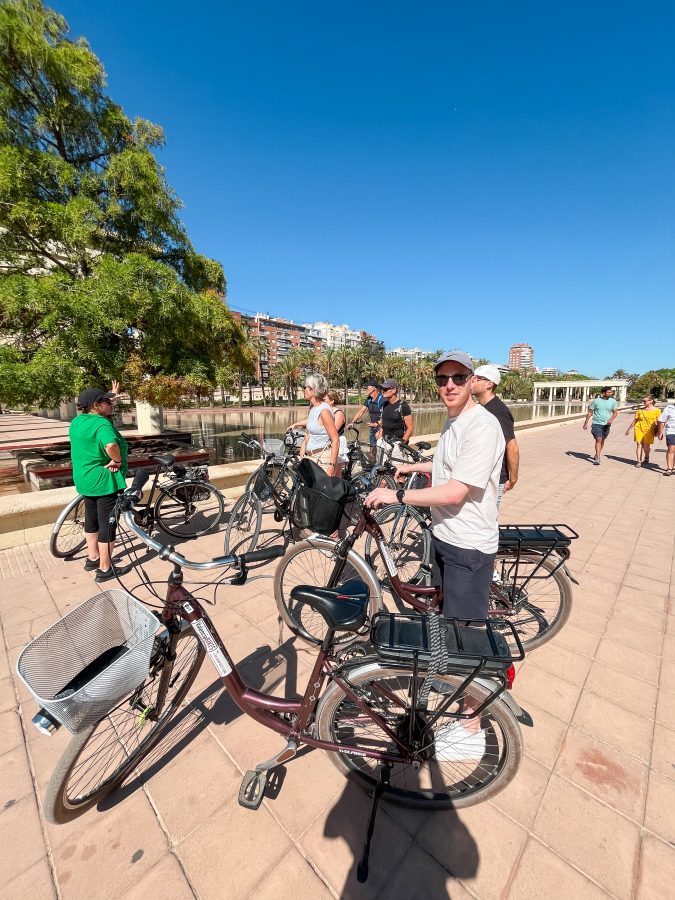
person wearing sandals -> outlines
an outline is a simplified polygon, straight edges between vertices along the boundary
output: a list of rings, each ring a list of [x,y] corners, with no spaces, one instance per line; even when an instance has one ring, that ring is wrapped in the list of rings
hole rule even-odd
[[[310,405],[310,410],[307,418],[306,433],[300,448],[300,458],[308,457],[324,469],[328,475],[336,477],[341,476],[342,466],[338,463],[339,449],[339,436],[335,423],[333,409],[326,400],[328,385],[326,378],[320,374],[308,375],[305,381],[304,394]]]
[[[636,444],[636,467],[649,464],[650,452],[658,426],[660,411],[655,405],[654,397],[648,396],[643,399],[643,407],[636,410],[634,417],[624,434],[628,435],[631,428],[633,428],[634,440]]]
[[[69,432],[73,478],[76,489],[84,497],[85,513],[85,523],[84,528],[88,553],[84,568],[89,571],[96,570],[95,579],[97,583],[104,582],[116,577],[111,561],[117,527],[109,521],[118,494],[126,488],[127,458],[128,444],[111,421],[113,410],[112,402],[117,394],[96,388],[87,388],[81,392],[77,399],[77,407],[80,414],[70,423]]]
[[[675,475],[675,398],[667,398],[667,404],[658,419],[658,439],[662,441],[665,434],[667,448],[665,477]]]

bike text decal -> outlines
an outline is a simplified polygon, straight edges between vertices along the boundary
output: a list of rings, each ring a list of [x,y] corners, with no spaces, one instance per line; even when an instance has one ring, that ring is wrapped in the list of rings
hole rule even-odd
[[[380,543],[379,549],[383,559],[389,575],[392,577],[397,575],[397,569],[389,550],[389,548],[384,543]]]
[[[232,667],[229,663],[223,652],[214,639],[203,619],[196,619],[191,624],[199,639],[205,648],[219,675],[224,676],[229,675],[232,671]]]

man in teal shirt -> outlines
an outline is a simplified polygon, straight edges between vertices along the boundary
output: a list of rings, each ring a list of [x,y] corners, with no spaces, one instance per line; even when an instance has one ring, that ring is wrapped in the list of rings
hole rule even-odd
[[[595,441],[595,454],[593,461],[595,465],[600,465],[600,455],[612,423],[618,414],[617,403],[613,396],[614,389],[607,386],[602,388],[600,397],[595,399],[591,402],[582,428],[587,431],[589,421],[592,417],[591,428],[592,435]]]

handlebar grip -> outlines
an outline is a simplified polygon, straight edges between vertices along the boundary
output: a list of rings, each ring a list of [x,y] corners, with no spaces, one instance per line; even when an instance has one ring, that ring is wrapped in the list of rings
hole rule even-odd
[[[244,554],[238,555],[238,559],[244,564],[269,560],[281,557],[285,554],[285,546],[277,545],[272,547],[251,551]]]

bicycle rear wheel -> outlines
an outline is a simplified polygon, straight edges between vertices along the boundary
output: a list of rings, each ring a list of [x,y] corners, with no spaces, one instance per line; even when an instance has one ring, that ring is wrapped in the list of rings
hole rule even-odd
[[[397,568],[400,579],[405,582],[414,584],[423,582],[431,573],[431,533],[423,515],[410,505],[393,504],[382,508],[375,517],[384,534],[386,542]],[[369,533],[365,540],[364,556],[374,570],[381,585],[386,588],[389,583],[388,575],[384,561],[373,537]]]
[[[216,528],[221,521],[224,509],[223,497],[213,485],[202,481],[180,481],[165,487],[154,509],[155,521],[166,533],[178,537],[197,537],[203,535]]]
[[[154,746],[186,695],[205,657],[205,651],[190,626],[172,638],[165,632],[157,636],[148,676],[142,685],[118,704],[103,720],[73,736],[56,766],[45,792],[44,811],[47,820],[60,825],[72,820],[100,801],[126,778]],[[164,707],[156,720],[152,717],[167,659],[175,653]]]
[[[50,553],[57,558],[67,558],[74,555],[86,546],[86,541],[84,529],[84,498],[79,494],[68,504],[58,517],[53,527],[50,539]]]
[[[256,494],[251,491],[246,491],[237,501],[231,511],[225,537],[224,554],[242,554],[255,549],[260,531],[262,516],[262,505]]]
[[[515,716],[503,700],[497,698],[477,720],[457,720],[457,713],[469,707],[475,709],[488,698],[489,691],[473,680],[427,733],[426,726],[433,714],[462,683],[463,678],[455,675],[438,675],[432,682],[426,710],[411,710],[413,673],[407,668],[386,668],[374,661],[349,672],[348,681],[351,690],[382,719],[393,732],[406,738],[411,733],[419,746],[418,769],[404,759],[392,765],[389,788],[382,798],[404,805],[428,808],[459,808],[487,800],[503,789],[516,775],[523,753],[522,735]],[[319,739],[343,744],[346,752],[329,752],[330,759],[342,773],[370,792],[380,781],[378,761],[357,754],[364,749],[390,755],[400,754],[392,739],[333,681],[321,699],[316,716]],[[420,688],[423,674],[417,677]]]
[[[556,569],[560,560],[554,556],[545,558],[537,554],[498,552],[495,567],[499,580],[492,583],[490,589],[490,615],[508,620],[516,629],[526,651],[534,649],[552,638],[563,628],[569,617],[572,606],[572,584],[561,566]]]

